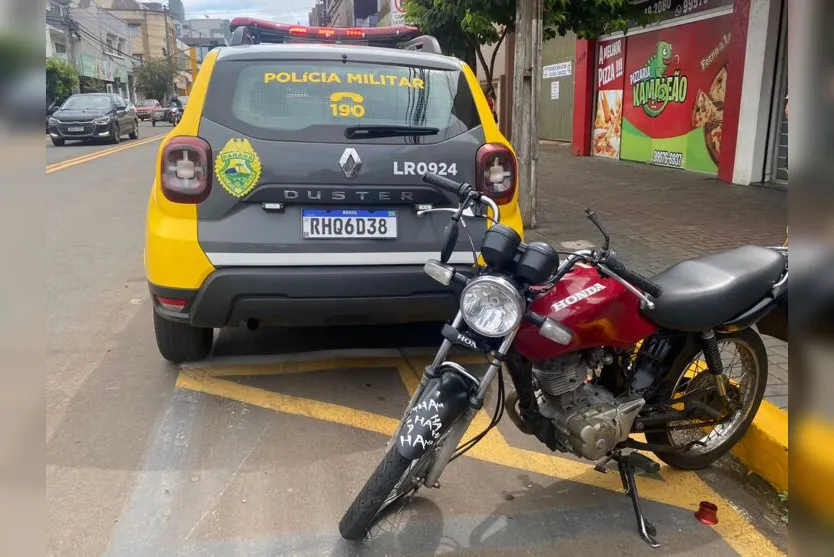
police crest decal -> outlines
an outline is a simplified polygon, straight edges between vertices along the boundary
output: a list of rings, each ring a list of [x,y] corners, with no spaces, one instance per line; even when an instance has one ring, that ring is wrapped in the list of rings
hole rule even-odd
[[[222,186],[229,194],[237,198],[241,198],[249,193],[257,184],[261,175],[261,162],[257,154],[248,140],[244,138],[231,138],[215,158],[215,175]]]

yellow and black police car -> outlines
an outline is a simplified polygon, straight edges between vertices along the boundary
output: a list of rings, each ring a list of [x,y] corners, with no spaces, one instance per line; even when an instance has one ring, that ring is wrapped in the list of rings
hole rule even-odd
[[[523,232],[517,201],[517,167],[514,150],[498,128],[474,73],[462,60],[442,55],[436,40],[409,26],[369,28],[323,28],[286,25],[246,18],[232,20],[233,45],[212,50],[204,60],[182,119],[161,144],[147,212],[145,266],[153,304],[156,339],[163,358],[175,362],[200,360],[211,352],[214,329],[245,325],[313,326],[441,321],[455,315],[458,296],[423,274],[424,261],[437,256],[454,198],[421,182],[425,171],[474,185],[500,203],[503,223]],[[449,263],[470,270],[475,258],[469,240],[463,233]],[[466,222],[476,249],[488,222],[482,215],[470,215]]]

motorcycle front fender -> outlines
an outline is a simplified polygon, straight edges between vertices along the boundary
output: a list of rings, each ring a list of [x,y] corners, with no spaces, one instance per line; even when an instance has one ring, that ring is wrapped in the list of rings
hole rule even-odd
[[[395,436],[395,443],[398,451],[404,458],[415,460],[421,457],[427,450],[431,449],[442,436],[467,409],[470,403],[470,396],[474,393],[475,387],[471,380],[451,368],[441,368],[441,376],[430,379]]]

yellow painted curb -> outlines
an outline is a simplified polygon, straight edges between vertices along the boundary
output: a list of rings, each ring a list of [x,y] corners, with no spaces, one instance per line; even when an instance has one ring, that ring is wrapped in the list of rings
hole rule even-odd
[[[794,427],[795,440],[793,458],[795,462],[801,469],[801,473],[795,475],[791,484],[790,501],[802,504],[827,523],[834,524],[834,500],[832,496],[834,490],[834,424],[817,417],[811,417],[800,420]]]
[[[764,479],[779,492],[786,491],[788,487],[788,413],[768,402],[763,400],[750,428],[732,450],[732,454],[752,471]]]

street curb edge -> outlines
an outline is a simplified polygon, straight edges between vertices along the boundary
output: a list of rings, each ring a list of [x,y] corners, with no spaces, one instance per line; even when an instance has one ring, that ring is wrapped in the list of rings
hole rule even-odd
[[[764,399],[748,431],[730,452],[751,471],[762,477],[778,492],[788,491],[788,413]]]

